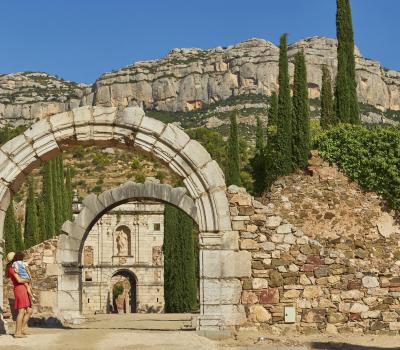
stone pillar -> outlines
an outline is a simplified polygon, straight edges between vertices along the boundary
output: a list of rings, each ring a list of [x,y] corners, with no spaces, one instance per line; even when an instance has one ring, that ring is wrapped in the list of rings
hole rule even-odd
[[[229,231],[221,233],[200,233],[200,243],[200,301],[201,307],[199,321],[199,329],[204,330],[220,330],[244,323],[246,319],[244,307],[240,303],[242,288],[239,278],[243,277],[247,277],[251,275],[251,257],[250,252],[238,251],[238,233],[234,231]]]
[[[80,323],[83,319],[81,312],[81,295],[80,291],[81,283],[81,271],[77,264],[68,266],[66,265],[61,266],[61,273],[58,277],[58,285],[57,300],[58,314],[62,320],[72,323]]]

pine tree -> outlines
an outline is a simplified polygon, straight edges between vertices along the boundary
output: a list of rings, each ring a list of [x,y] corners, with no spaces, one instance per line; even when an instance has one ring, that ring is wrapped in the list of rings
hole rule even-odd
[[[71,175],[71,171],[70,167],[68,167],[66,172],[65,189],[66,194],[65,198],[66,202],[65,209],[66,207],[66,220],[71,220],[73,217],[72,205],[73,199],[72,182]]]
[[[332,82],[330,72],[327,66],[323,64],[322,71],[322,77],[321,100],[321,115],[320,122],[322,129],[326,129],[335,124],[336,124],[334,112],[333,105]]]
[[[304,52],[298,51],[295,56],[294,86],[293,93],[293,108],[292,131],[292,156],[294,168],[299,168],[303,169],[307,167],[310,143],[310,123],[309,118],[310,114],[308,93],[307,74]]]
[[[276,143],[277,158],[276,161],[277,175],[288,175],[292,170],[292,111],[290,90],[288,68],[287,45],[287,34],[283,34],[280,39],[279,70],[279,74],[278,81],[279,85],[278,106],[277,134]]]
[[[230,130],[228,142],[227,153],[226,181],[228,186],[233,184],[234,185],[241,186],[240,169],[239,144],[238,137],[238,128],[236,115],[231,115],[230,120]]]
[[[180,210],[170,205],[165,206],[164,242],[163,246],[164,258],[164,284],[165,310],[167,313],[178,312],[188,312],[192,311],[196,304],[197,296],[193,239],[193,226],[192,219]]]
[[[337,49],[338,63],[338,71],[336,79],[335,101],[336,105],[336,115],[340,122],[356,124],[360,123],[360,118],[357,94],[357,86],[355,70],[354,39],[351,10],[350,4],[350,0],[337,0],[337,9],[336,20],[338,45]]]
[[[278,97],[275,91],[273,91],[271,95],[270,102],[270,106],[268,112],[268,126],[274,126],[277,124],[278,112]]]
[[[264,128],[262,124],[261,119],[257,116],[256,139],[255,155],[251,160],[252,171],[252,175],[254,180],[253,190],[256,195],[261,195],[265,189],[266,183],[266,140],[264,132]]]
[[[6,255],[9,252],[14,251],[14,252],[18,250],[16,244],[16,233],[17,235],[16,228],[16,224],[13,200],[12,199],[6,212],[6,214],[4,224],[4,233],[5,247],[5,251]]]
[[[45,208],[42,197],[38,197],[36,203],[37,203],[38,223],[38,236],[39,242],[43,242],[47,239],[46,232],[46,225]]]
[[[42,238],[48,239],[52,237],[55,233],[55,223],[54,210],[53,189],[52,191],[53,183],[53,179],[51,161],[44,162],[43,171],[43,177],[42,196],[44,207],[46,221],[45,231],[46,229],[45,235],[46,236]]]
[[[28,180],[28,194],[26,202],[25,217],[24,241],[25,248],[35,246],[38,242],[38,223],[37,210],[35,196],[33,187],[32,180]]]

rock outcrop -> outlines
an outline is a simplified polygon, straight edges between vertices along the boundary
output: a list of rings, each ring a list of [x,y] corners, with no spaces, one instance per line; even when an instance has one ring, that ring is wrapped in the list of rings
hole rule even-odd
[[[224,48],[220,47],[207,50],[197,49],[174,49],[161,59],[149,61],[141,61],[118,70],[104,74],[91,86],[64,81],[44,73],[14,73],[0,76],[0,121],[2,125],[8,121],[14,124],[28,123],[33,119],[38,119],[82,105],[122,106],[139,105],[145,108],[171,112],[180,111],[189,111],[236,96],[250,93],[270,95],[272,91],[277,90],[278,62],[279,48],[272,43],[261,39],[252,39]],[[366,111],[365,122],[380,123],[387,121],[379,112],[384,111],[400,111],[400,72],[383,68],[379,62],[363,58],[356,48],[356,61],[359,101],[364,104],[372,106],[372,111]],[[307,62],[310,98],[319,98],[321,83],[321,65],[326,64],[335,76],[337,67],[336,58],[336,40],[322,37],[313,37],[298,41],[289,46],[290,73],[293,74],[293,64],[294,54],[299,50],[304,50]]]

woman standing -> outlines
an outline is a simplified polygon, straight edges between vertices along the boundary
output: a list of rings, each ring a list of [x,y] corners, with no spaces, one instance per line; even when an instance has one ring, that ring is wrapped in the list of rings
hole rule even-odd
[[[28,293],[27,289],[24,283],[28,283],[31,281],[22,278],[16,273],[11,264],[15,261],[22,261],[24,256],[23,252],[9,252],[6,258],[6,264],[7,262],[6,271],[7,275],[11,280],[13,284],[14,288],[14,296],[15,298],[14,309],[18,311],[14,336],[16,338],[22,338],[26,337],[25,330],[27,326],[28,321],[32,314],[31,302]]]

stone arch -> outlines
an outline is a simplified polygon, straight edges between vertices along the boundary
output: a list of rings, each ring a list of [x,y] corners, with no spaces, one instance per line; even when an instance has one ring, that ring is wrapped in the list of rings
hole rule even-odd
[[[122,110],[115,107],[109,107],[85,106],[51,116],[34,124],[22,134],[9,141],[0,148],[0,223],[4,220],[5,212],[9,204],[11,192],[16,192],[19,188],[28,174],[43,161],[51,159],[64,150],[79,144],[87,145],[120,146],[134,147],[142,151],[153,155],[165,163],[182,178],[185,186],[194,200],[198,209],[199,223],[200,230],[206,232],[217,232],[223,230],[231,230],[231,224],[229,214],[229,207],[226,197],[224,176],[218,164],[212,159],[207,151],[196,141],[191,139],[184,131],[172,124],[165,124],[155,119],[147,117],[142,109],[135,107],[128,107]]]
[[[193,203],[196,210],[190,209],[190,214],[198,224],[200,233],[201,299],[201,328],[218,328],[245,321],[245,315],[243,306],[238,305],[241,286],[238,278],[251,276],[251,253],[238,250],[238,231],[233,231],[224,177],[220,168],[203,147],[175,125],[169,124],[147,117],[142,109],[135,107],[121,109],[110,107],[85,106],[51,116],[34,124],[22,134],[9,141],[0,148],[0,242],[0,258],[4,250],[3,231],[5,213],[10,202],[11,194],[17,191],[28,174],[42,162],[51,159],[64,150],[79,144],[90,145],[132,147],[148,153],[160,159],[182,178],[189,195],[183,196],[175,190],[170,190],[169,200],[173,205],[178,198]],[[65,248],[59,257],[65,263],[60,273],[64,278],[59,281],[61,288],[67,287],[77,269],[79,258],[76,244],[80,244],[84,229],[94,218],[96,205],[110,207],[107,203],[118,200],[119,190],[114,189],[101,196],[91,195],[85,199],[86,205],[78,220],[64,225],[63,230],[74,234],[68,235],[61,235],[60,242]],[[150,185],[138,186],[129,186],[136,198],[141,198],[140,191]],[[65,305],[67,310],[73,299],[71,294],[70,301],[64,299],[64,306],[58,305],[60,311]],[[3,299],[3,279],[0,277],[0,303]],[[75,321],[79,314],[71,313]]]

